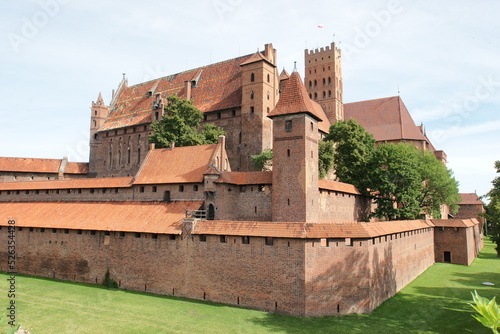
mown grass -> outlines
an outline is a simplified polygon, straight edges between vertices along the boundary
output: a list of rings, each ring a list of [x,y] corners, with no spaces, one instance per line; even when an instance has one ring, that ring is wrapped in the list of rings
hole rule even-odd
[[[204,302],[119,290],[110,290],[97,286],[19,275],[17,279],[17,322],[34,334],[59,333],[208,333],[491,333],[472,317],[472,310],[467,303],[471,301],[470,292],[476,289],[484,297],[491,298],[499,295],[500,277],[500,258],[496,258],[493,245],[488,242],[478,258],[469,267],[441,263],[435,264],[394,297],[384,303],[371,314],[338,317],[298,318]],[[0,286],[2,290],[0,297],[0,308],[5,310],[8,305],[7,290],[7,274],[0,274]],[[480,285],[486,280],[497,285],[492,287]]]

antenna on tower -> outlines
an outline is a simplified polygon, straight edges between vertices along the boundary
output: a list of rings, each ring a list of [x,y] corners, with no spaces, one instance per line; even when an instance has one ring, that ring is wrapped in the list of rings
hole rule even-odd
[[[294,68],[293,72],[297,72],[297,61],[294,61]]]
[[[126,73],[122,73],[123,77],[124,81],[125,79]]]
[[[399,82],[398,85],[398,96],[400,96],[400,91]]]

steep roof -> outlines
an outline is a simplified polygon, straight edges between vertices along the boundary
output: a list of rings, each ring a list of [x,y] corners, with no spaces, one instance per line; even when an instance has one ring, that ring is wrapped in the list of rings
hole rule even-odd
[[[215,182],[219,183],[225,183],[239,185],[257,185],[272,184],[272,171],[258,171],[256,172],[225,172],[221,174],[221,178]]]
[[[210,145],[201,145],[195,146],[177,147],[172,150],[168,148],[162,149],[156,149],[149,151],[145,160],[135,179],[134,184],[182,183],[198,183],[203,182],[203,175],[207,170],[212,161],[217,148],[217,143]]]
[[[84,178],[60,180],[31,181],[13,182],[8,182],[0,183],[0,190],[37,190],[60,189],[72,189],[105,188],[123,188],[130,187],[132,182],[133,177],[116,177],[112,178]]]
[[[317,119],[320,123],[328,123],[328,127],[330,126],[328,119],[320,105],[310,99],[306,89],[298,72],[293,72],[290,76],[283,88],[278,102],[274,109],[268,114],[268,117],[274,117],[282,115],[302,113],[307,113]]]
[[[68,162],[65,168],[64,173],[65,174],[86,174],[88,173],[89,165],[88,163],[74,162]]]
[[[374,222],[366,223],[361,222],[345,223],[305,223],[285,222],[225,221],[199,221],[192,234],[232,235],[237,236],[252,236],[271,237],[294,238],[369,238],[427,228],[435,226],[430,221],[420,220],[410,221]]]
[[[419,127],[416,126],[411,116],[403,102],[398,95],[393,97],[385,98],[349,103],[344,104],[344,115],[346,120],[353,119],[363,126],[367,131],[373,135],[376,141],[409,140],[425,141],[430,143]]]
[[[169,203],[161,202],[0,202],[0,225],[7,225],[7,221],[15,217],[17,227],[28,227],[95,230],[153,233],[181,234],[181,222],[185,215],[186,210],[198,210],[201,206],[203,201],[181,201]]]
[[[346,193],[359,195],[360,193],[357,188],[353,185],[351,184],[334,181],[329,180],[325,180],[321,179],[323,180],[318,180],[318,185],[320,189],[331,190],[339,192],[343,192]]]
[[[233,108],[241,105],[241,74],[242,70],[240,65],[250,59],[253,55],[244,56],[186,71],[128,87],[124,87],[105,122],[99,130],[106,130],[135,125],[149,123],[153,103],[158,93],[165,97],[176,94],[182,97],[186,97],[186,81],[196,82],[191,91],[191,98],[195,106],[203,112]],[[150,96],[149,91],[155,91]]]
[[[461,205],[484,205],[484,204],[476,193],[460,193],[461,200],[460,203],[457,204]]]

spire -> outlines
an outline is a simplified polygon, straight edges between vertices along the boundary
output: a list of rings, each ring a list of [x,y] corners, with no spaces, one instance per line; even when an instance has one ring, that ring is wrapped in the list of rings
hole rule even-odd
[[[324,120],[319,113],[312,100],[310,99],[299,73],[295,71],[289,76],[288,83],[284,86],[279,100],[276,106],[267,116],[271,117],[289,114],[308,113],[316,118],[320,121]]]

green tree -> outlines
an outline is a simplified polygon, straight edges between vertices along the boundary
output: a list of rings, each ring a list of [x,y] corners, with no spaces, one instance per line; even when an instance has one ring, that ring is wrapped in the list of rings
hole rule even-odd
[[[334,124],[330,128],[330,132],[324,139],[335,143],[335,147],[333,163],[337,178],[342,182],[349,183],[355,185],[359,191],[367,195],[371,168],[370,164],[375,148],[375,141],[372,135],[354,120],[352,119],[345,121],[340,121]]]
[[[219,127],[210,124],[200,127],[200,123],[203,118],[202,112],[195,107],[191,100],[181,99],[176,95],[172,95],[167,98],[168,102],[164,109],[164,117],[152,123],[151,126],[154,132],[149,137],[149,141],[155,144],[156,148],[162,148],[170,146],[170,142],[174,142],[176,146],[190,146],[217,143],[219,135],[224,135],[224,131]]]
[[[419,171],[422,183],[422,187],[420,191],[420,196],[418,197],[419,205],[424,213],[431,215],[435,218],[441,218],[441,213],[440,208],[443,203],[449,206],[452,214],[458,212],[458,204],[461,200],[458,188],[458,182],[453,176],[453,172],[445,166],[445,164],[435,158],[433,152],[425,151],[420,155],[419,164]]]
[[[319,167],[318,165],[319,171],[319,179],[323,179],[327,176],[329,171],[333,168],[335,156],[335,150],[332,142],[327,140],[320,140],[318,148]]]
[[[373,169],[369,172],[370,176],[369,181],[370,185],[370,189],[374,190],[374,199],[377,207],[372,215],[386,220],[415,219],[418,217],[421,211],[418,200],[422,186],[422,182],[419,171],[419,152],[414,146],[402,143],[398,144],[382,144],[375,151],[372,158],[371,165]]]
[[[496,245],[497,256],[500,257],[500,176],[496,176],[492,182],[493,187],[486,196],[489,197],[489,202],[486,208],[486,212],[485,216],[487,221],[488,227],[488,233],[491,239]],[[500,173],[500,160],[495,162],[496,173]]]
[[[252,158],[254,164],[258,170],[267,171],[271,170],[272,168],[272,161],[273,153],[272,149],[266,148],[268,149],[263,150],[260,154],[254,155],[251,156],[251,160]]]

